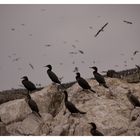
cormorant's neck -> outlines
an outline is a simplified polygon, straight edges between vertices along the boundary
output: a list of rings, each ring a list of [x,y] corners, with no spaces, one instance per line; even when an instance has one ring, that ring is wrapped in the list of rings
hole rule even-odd
[[[65,94],[65,102],[69,101],[68,100],[68,94],[67,93],[63,93]]]

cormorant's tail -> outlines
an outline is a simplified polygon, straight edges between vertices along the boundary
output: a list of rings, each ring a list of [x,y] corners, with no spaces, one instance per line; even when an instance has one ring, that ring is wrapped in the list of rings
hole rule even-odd
[[[79,111],[80,114],[86,114],[86,112]]]
[[[89,90],[91,91],[95,93],[96,93],[94,90],[90,89]]]
[[[37,113],[40,118],[42,117],[38,111]]]
[[[105,82],[103,85],[105,88],[109,88],[106,84]]]
[[[61,83],[60,82],[61,87],[65,89],[65,86]]]

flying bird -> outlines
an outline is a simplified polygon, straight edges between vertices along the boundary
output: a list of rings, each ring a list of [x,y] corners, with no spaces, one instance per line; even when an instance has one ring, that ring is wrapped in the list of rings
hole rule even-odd
[[[128,24],[132,24],[132,22],[124,20],[122,21]]]
[[[95,35],[96,38],[98,34],[102,31],[105,31],[103,29],[108,25],[108,21]]]
[[[78,70],[78,67],[74,67],[76,68],[72,71],[74,72],[78,72],[79,68]]]
[[[76,46],[74,45],[71,46],[74,48],[76,48]]]
[[[89,29],[93,29],[93,27],[91,26],[89,26]]]
[[[81,50],[78,51],[82,54],[83,54],[85,53]]]
[[[44,46],[49,47],[51,46],[51,44],[47,44]]]
[[[14,62],[19,60],[21,58],[19,57],[12,60]]]
[[[69,52],[69,54],[77,54],[77,52]]]
[[[133,55],[135,55],[140,52],[136,50],[136,51],[133,52]]]
[[[11,31],[15,31],[15,28],[11,28]]]
[[[33,70],[34,68],[34,67],[30,62],[29,65]]]

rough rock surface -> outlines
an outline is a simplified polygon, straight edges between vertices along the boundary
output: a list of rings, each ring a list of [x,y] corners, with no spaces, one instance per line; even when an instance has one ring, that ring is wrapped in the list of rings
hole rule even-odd
[[[77,83],[67,89],[69,98],[70,101],[75,104],[78,109],[82,111],[86,112],[86,114],[77,114],[71,115],[65,107],[64,102],[64,95],[60,89],[59,91],[56,85],[50,85],[46,87],[42,90],[35,93],[31,95],[38,105],[42,118],[39,118],[36,114],[32,113],[30,109],[24,99],[19,99],[5,103],[0,106],[0,116],[1,120],[0,129],[0,135],[32,135],[67,136],[86,136],[91,135],[90,132],[91,126],[87,123],[91,122],[95,122],[99,131],[101,131],[104,135],[109,136],[131,135],[133,136],[140,135],[140,108],[138,107],[134,108],[132,104],[129,101],[126,95],[129,89],[130,89],[136,97],[137,96],[140,101],[140,83],[135,83],[131,84],[119,79],[112,78],[106,78],[107,85],[109,86],[109,89],[104,88],[103,86],[99,86],[95,80],[88,80],[90,85],[97,93],[93,93],[89,91],[84,91],[79,87]]]

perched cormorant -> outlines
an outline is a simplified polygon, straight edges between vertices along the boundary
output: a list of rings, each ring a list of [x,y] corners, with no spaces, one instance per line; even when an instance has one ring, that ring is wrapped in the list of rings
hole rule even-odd
[[[31,91],[36,90],[36,86],[30,81],[29,81],[27,76],[25,76],[21,78],[22,80],[23,78],[22,83],[26,89],[30,92]]]
[[[72,113],[75,113],[86,114],[86,112],[83,112],[77,109],[74,104],[69,101],[68,100],[68,96],[67,91],[64,91],[65,97],[65,105],[68,110]]]
[[[53,66],[49,65],[44,66],[49,68],[47,71],[47,73],[51,80],[55,83],[57,83],[61,85],[61,82],[58,78],[54,72],[52,72],[52,67]]]
[[[32,111],[37,113],[39,116],[40,117],[42,116],[40,115],[38,107],[36,103],[31,97],[29,94],[26,94],[26,100],[29,106]]]
[[[103,85],[105,88],[109,88],[108,87],[106,84],[104,77],[102,75],[98,73],[98,71],[97,67],[88,67],[93,69],[94,69],[94,70],[93,74],[96,80],[99,84],[99,85]]]
[[[79,72],[77,73],[76,74],[76,79],[79,85],[84,89],[88,89],[93,92],[96,93],[95,91],[91,89],[91,87],[85,79],[81,77]]]
[[[127,96],[128,98],[132,105],[133,104],[135,109],[135,107],[140,107],[140,101],[136,98],[138,97],[136,97],[132,94],[130,90],[129,90],[127,94]]]
[[[91,122],[92,123],[89,123],[92,127],[90,131],[90,133],[94,136],[104,136],[102,133],[95,129],[97,128],[95,123]]]

